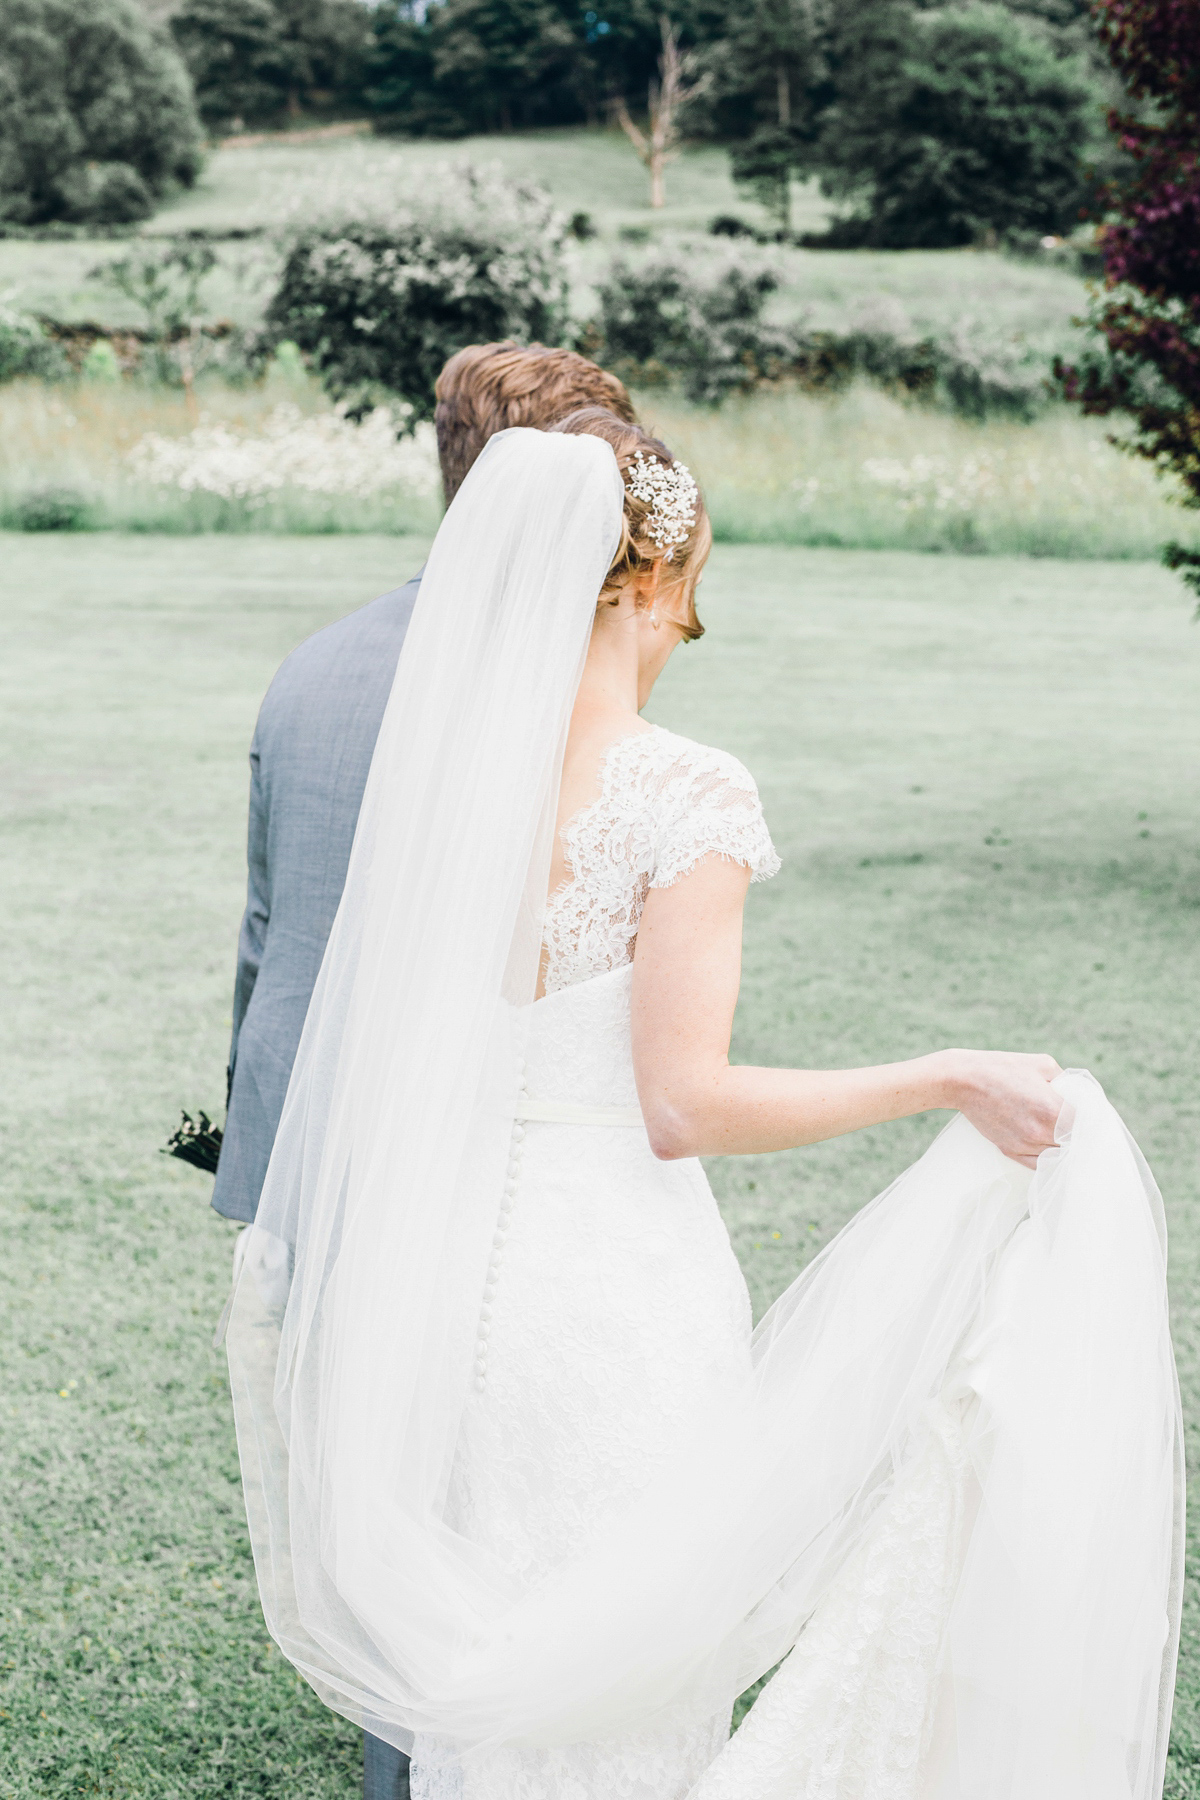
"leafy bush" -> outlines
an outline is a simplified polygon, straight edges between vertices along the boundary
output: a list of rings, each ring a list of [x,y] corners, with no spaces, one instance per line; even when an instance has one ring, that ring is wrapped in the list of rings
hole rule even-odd
[[[187,73],[173,45],[130,0],[5,0],[0,10],[0,218],[30,225],[59,219],[118,224],[146,217],[172,183],[191,184],[200,168],[200,130]]]
[[[978,3],[913,15],[896,0],[875,0],[864,7],[845,10],[844,65],[838,102],[828,113],[817,158],[826,191],[853,204],[854,212],[835,235],[843,242],[895,248],[955,246],[1011,231],[1063,232],[1075,224],[1086,190],[1084,161],[1101,119],[1101,98],[1081,63],[1062,57],[1045,32],[1003,6]]]
[[[1031,419],[1049,400],[1050,352],[965,320],[942,339],[915,333],[898,308],[877,317],[865,311],[841,333],[777,326],[763,316],[779,278],[771,264],[742,257],[726,261],[676,247],[634,264],[617,258],[599,287],[600,314],[586,330],[581,345],[636,386],[676,380],[689,400],[713,403],[734,390],[748,390],[763,382],[788,376],[812,390],[837,390],[862,376],[885,388],[942,405],[964,417],[980,419],[996,414]]]
[[[186,0],[171,21],[172,32],[190,70],[201,115],[211,129],[227,128],[232,122],[266,123],[330,97],[356,98],[361,84],[363,58],[371,38],[370,14],[357,0]]]
[[[762,314],[767,300],[780,284],[778,274],[766,264],[750,265],[745,258],[720,262],[684,262],[667,250],[635,265],[617,258],[599,289],[600,313],[594,331],[603,347],[604,361],[632,379],[644,382],[678,376],[690,400],[713,403],[732,390],[748,389],[765,376],[779,373],[794,361],[794,344],[787,334],[765,325]]]
[[[158,379],[168,382],[190,381],[194,371],[191,351],[200,331],[199,300],[201,287],[217,263],[216,253],[208,243],[179,237],[156,243],[139,242],[125,254],[100,264],[90,272],[90,279],[128,299],[145,313],[147,324],[144,339],[151,349],[152,368]]]
[[[390,396],[398,396],[413,408],[413,420],[432,418],[436,377],[447,357],[467,343],[508,338],[559,343],[566,325],[565,225],[540,187],[509,181],[496,171],[460,167],[422,174],[420,192],[389,208],[328,220],[301,229],[291,240],[278,289],[267,310],[267,328],[276,340],[291,339],[308,356],[334,398],[347,401],[353,417]]]
[[[13,508],[13,522],[17,529],[28,532],[68,531],[86,528],[89,512],[88,500],[77,489],[51,486],[32,490],[23,496]]]
[[[36,321],[7,307],[0,306],[0,382],[23,377],[58,379],[68,373],[68,363],[61,349],[46,333]]]

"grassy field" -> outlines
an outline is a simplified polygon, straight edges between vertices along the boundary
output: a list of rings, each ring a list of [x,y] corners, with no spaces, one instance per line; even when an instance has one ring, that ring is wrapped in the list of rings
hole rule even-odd
[[[452,143],[364,137],[270,142],[214,151],[195,186],[155,215],[145,232],[261,230],[266,236],[219,245],[220,266],[204,290],[206,314],[250,325],[261,315],[279,261],[272,237],[280,226],[366,193],[404,192],[433,165],[458,162],[497,163],[514,176],[533,178],[546,186],[564,213],[588,212],[599,235],[572,250],[574,307],[581,317],[592,312],[592,283],[615,249],[640,254],[631,233],[654,241],[705,231],[715,215],[735,213],[752,222],[766,222],[760,208],[731,182],[727,152],[714,146],[685,146],[667,173],[667,204],[657,214],[648,208],[645,172],[617,130],[575,128],[462,139]],[[986,321],[1035,341],[1060,342],[1087,301],[1083,282],[1051,260],[1029,263],[986,251],[820,252],[789,249],[769,253],[784,277],[775,310],[790,319],[805,314],[814,327],[843,329],[855,317],[905,321],[918,332]],[[142,322],[136,306],[87,279],[94,267],[126,252],[122,242],[0,239],[0,296],[19,306],[69,320],[96,319],[113,326]],[[812,183],[796,187],[792,221],[797,230],[822,230],[830,210]]]
[[[156,1153],[182,1107],[220,1110],[242,866],[247,744],[260,694],[286,650],[322,623],[406,577],[423,557],[421,539],[3,537],[3,571],[4,958],[0,1162],[5,1244],[3,1505],[9,1545],[0,1571],[2,1800],[352,1800],[360,1769],[356,1734],[321,1707],[268,1646],[243,1528],[225,1371],[210,1339],[227,1287],[232,1230],[208,1210],[209,1179]],[[718,547],[701,595],[709,636],[676,656],[650,709],[662,723],[737,751],[758,775],[785,873],[751,895],[736,1054],[748,1060],[848,1065],[955,1042],[1045,1049],[1098,1073],[1147,1152],[1168,1202],[1178,1352],[1193,1445],[1200,1412],[1196,1024],[1200,1011],[1200,641],[1178,586],[1154,566]],[[794,1154],[714,1164],[713,1178],[760,1309],[851,1213],[923,1148],[939,1121],[923,1118]],[[1185,1630],[1170,1800],[1200,1800],[1200,1617],[1193,1578]]]
[[[577,129],[468,138],[451,143],[365,137],[270,143],[216,150],[195,186],[159,212],[145,229],[154,236],[189,230],[263,230],[268,237],[230,243],[221,249],[221,268],[205,290],[210,313],[250,324],[262,312],[266,282],[278,264],[270,236],[282,225],[365,193],[394,192],[400,196],[432,166],[461,162],[501,164],[511,175],[535,179],[547,187],[564,213],[587,211],[609,249],[621,230],[704,231],[713,216],[734,211],[758,219],[761,210],[738,193],[729,177],[727,153],[714,147],[687,147],[668,173],[668,204],[658,215],[649,212],[645,172],[620,132]],[[124,252],[119,242],[0,240],[0,292],[9,289],[18,304],[66,318],[102,318],[111,324],[138,323],[138,310],[87,280],[93,267]],[[797,191],[796,223],[819,230],[829,210],[811,187]],[[580,247],[579,282],[585,286],[594,255]]]

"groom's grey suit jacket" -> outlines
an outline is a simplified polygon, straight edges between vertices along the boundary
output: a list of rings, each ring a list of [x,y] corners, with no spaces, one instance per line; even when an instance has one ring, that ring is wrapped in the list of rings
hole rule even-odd
[[[380,725],[418,590],[420,575],[308,639],[284,661],[263,700],[252,745],[248,846],[248,898],[240,932],[229,1067],[229,1104],[211,1205],[226,1217],[249,1222],[255,1215],[304,1019],[343,887],[361,800]]]

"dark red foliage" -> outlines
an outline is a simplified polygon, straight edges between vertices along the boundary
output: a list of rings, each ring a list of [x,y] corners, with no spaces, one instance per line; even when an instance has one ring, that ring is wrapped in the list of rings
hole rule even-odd
[[[1092,414],[1126,410],[1135,422],[1129,449],[1182,478],[1187,504],[1200,507],[1200,0],[1093,0],[1100,37],[1133,100],[1140,103],[1138,116],[1110,113],[1109,125],[1134,164],[1132,179],[1106,196],[1111,214],[1099,233],[1104,260],[1104,290],[1092,308],[1091,323],[1107,342],[1109,357],[1084,368],[1059,367],[1065,393]],[[1188,580],[1200,590],[1200,555],[1174,550],[1172,566],[1192,566]]]
[[[1157,103],[1152,121],[1112,114],[1109,125],[1137,165],[1137,177],[1119,200],[1121,216],[1103,232],[1107,285],[1130,283],[1157,300],[1183,299],[1194,304],[1200,295],[1200,3],[1196,0],[1099,0],[1096,10],[1100,36],[1134,99]]]

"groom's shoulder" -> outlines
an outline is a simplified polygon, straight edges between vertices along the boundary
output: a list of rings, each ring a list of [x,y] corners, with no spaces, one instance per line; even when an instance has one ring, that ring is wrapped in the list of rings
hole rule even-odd
[[[317,632],[289,654],[275,674],[263,702],[259,718],[260,730],[301,709],[337,705],[341,696],[352,701],[366,689],[389,689],[421,581],[420,574]]]

